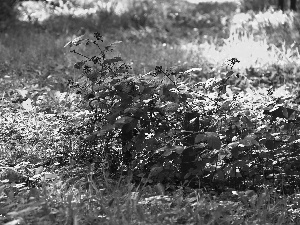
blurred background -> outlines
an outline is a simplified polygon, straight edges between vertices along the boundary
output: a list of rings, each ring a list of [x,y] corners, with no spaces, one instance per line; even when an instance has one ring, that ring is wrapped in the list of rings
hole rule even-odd
[[[47,80],[48,84],[52,83],[52,88],[59,88],[63,90],[63,83],[74,73],[73,66],[77,56],[70,54],[62,47],[74,37],[85,34],[88,38],[94,31],[102,34],[107,42],[122,41],[116,50],[123,60],[131,65],[133,74],[142,74],[153,70],[156,65],[160,65],[164,67],[174,67],[180,71],[192,68],[199,68],[199,76],[207,77],[212,76],[222,70],[225,60],[234,57],[241,61],[235,68],[242,73],[248,73],[251,69],[251,74],[261,73],[272,70],[274,66],[297,72],[298,59],[299,29],[299,16],[297,12],[297,1],[267,0],[221,0],[217,1],[201,0],[120,0],[37,0],[33,1],[1,0],[0,5],[0,77],[11,79],[15,77],[27,79]],[[93,48],[84,51],[93,52]]]

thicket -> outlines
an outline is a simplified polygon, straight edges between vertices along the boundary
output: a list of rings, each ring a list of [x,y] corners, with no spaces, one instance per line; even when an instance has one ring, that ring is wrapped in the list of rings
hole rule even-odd
[[[255,93],[250,80],[243,75],[230,70],[240,60],[233,58],[228,61],[229,70],[215,78],[208,78],[205,82],[191,78],[189,73],[177,72],[157,66],[154,71],[143,75],[130,74],[128,67],[119,56],[110,57],[113,45],[101,46],[102,36],[96,32],[94,39],[86,39],[81,36],[65,45],[74,49],[70,51],[81,56],[83,60],[75,63],[75,68],[82,71],[82,78],[77,81],[70,79],[70,87],[81,96],[83,106],[93,114],[85,124],[70,128],[82,142],[82,147],[70,157],[78,163],[92,163],[96,170],[106,164],[111,177],[118,178],[123,174],[131,176],[136,184],[162,183],[172,190],[180,184],[210,188],[221,191],[231,188],[236,190],[259,189],[268,186],[274,186],[286,193],[293,193],[299,184],[298,130],[299,126],[298,111],[291,108],[295,97],[274,97],[272,88],[266,93]],[[99,49],[99,55],[87,56],[75,50],[78,45],[94,46]],[[245,97],[239,93],[245,93]]]

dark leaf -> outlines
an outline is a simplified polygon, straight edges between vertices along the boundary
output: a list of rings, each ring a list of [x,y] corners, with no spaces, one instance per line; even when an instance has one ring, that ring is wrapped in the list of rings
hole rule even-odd
[[[206,140],[206,135],[204,134],[198,134],[195,138],[195,144],[202,142]]]
[[[221,141],[217,133],[213,132],[206,132],[206,139],[208,144],[211,148],[219,150],[221,147]]]
[[[293,109],[284,107],[283,106],[274,107],[274,108],[270,110],[264,110],[263,114],[264,113],[266,115],[271,115],[271,119],[274,120],[276,120],[276,118],[280,118],[289,119],[294,117],[295,119],[295,115],[298,114],[298,111]]]

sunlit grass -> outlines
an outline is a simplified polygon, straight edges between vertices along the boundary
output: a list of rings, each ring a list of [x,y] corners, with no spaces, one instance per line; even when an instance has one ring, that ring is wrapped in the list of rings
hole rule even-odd
[[[230,28],[230,33],[228,38],[223,40],[223,44],[219,45],[216,39],[207,40],[200,44],[195,41],[188,43],[182,43],[181,48],[191,53],[191,59],[200,57],[199,55],[208,62],[215,67],[219,67],[226,59],[234,57],[238,58],[241,62],[234,67],[241,71],[251,68],[262,68],[267,69],[276,64],[284,68],[284,67],[298,64],[299,58],[298,48],[295,42],[288,41],[288,43],[282,40],[280,45],[278,45],[278,39],[270,38],[275,34],[289,32],[294,35],[293,26],[293,21],[291,15],[285,15],[280,12],[273,12],[267,11],[265,14],[261,13],[253,17],[248,14],[242,14],[235,16],[232,20],[232,24]],[[279,27],[286,23],[291,31],[287,31]],[[274,29],[266,33],[268,25]],[[259,18],[265,18],[262,20]],[[274,41],[273,43],[269,41]]]

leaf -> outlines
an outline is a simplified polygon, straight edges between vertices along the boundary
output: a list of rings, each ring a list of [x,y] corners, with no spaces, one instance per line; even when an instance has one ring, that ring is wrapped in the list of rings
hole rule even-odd
[[[132,117],[128,117],[124,116],[126,117],[121,117],[121,118],[115,121],[115,125],[123,125],[132,121],[134,119]]]
[[[113,130],[114,129],[114,125],[112,124],[106,124],[106,125],[102,127],[102,128],[98,133],[97,131],[97,135],[102,136],[106,135],[106,133]]]
[[[75,63],[74,66],[75,69],[81,69],[82,67],[85,63],[84,61],[82,61]]]
[[[32,102],[30,98],[26,99],[28,100],[22,102],[21,104],[23,108],[27,111],[33,111],[33,109]]]
[[[167,156],[171,155],[173,151],[172,152],[172,148],[171,148],[167,146],[166,145],[165,150],[163,156],[167,157]]]
[[[224,180],[225,176],[224,178],[224,172],[220,170],[218,170],[215,176],[216,178],[220,180]]]
[[[282,111],[285,118],[288,118],[289,117],[287,109],[284,107],[283,107]]]
[[[173,151],[174,153],[174,150],[177,154],[181,154],[184,150],[184,146],[173,146],[167,145],[163,147],[156,150],[156,153],[158,153],[162,151],[164,151],[163,156],[167,157],[168,156],[172,154]]]
[[[59,100],[65,97],[65,95],[59,91],[53,90],[52,90],[48,92],[50,97],[53,99],[58,100],[56,101],[61,101]]]
[[[174,146],[175,150],[177,154],[181,154],[184,150],[184,147],[182,146]]]
[[[279,118],[289,119],[289,117],[294,117],[299,111],[289,108],[288,108],[281,106],[275,106],[273,109],[269,110],[264,110],[263,114],[264,113],[266,115],[271,115],[272,119],[272,120],[276,120],[277,116]]]
[[[254,126],[250,119],[246,116],[245,116],[241,118],[241,121],[245,124],[250,128]]]
[[[206,140],[206,135],[204,134],[198,134],[195,138],[195,144],[202,142]]]
[[[229,71],[226,75],[227,79],[228,78],[233,74],[235,73],[233,71]]]
[[[58,177],[56,174],[50,173],[45,173],[43,177],[42,176],[41,180],[44,181],[48,179],[54,179]]]
[[[128,107],[130,108],[126,108],[124,111],[125,115],[127,113],[132,113],[133,114],[138,111],[138,108],[136,107]]]
[[[253,190],[247,190],[246,192],[245,190],[245,194],[247,197],[251,197],[256,194]]]
[[[40,192],[37,188],[31,188],[28,194],[28,197],[33,197],[37,199],[39,199],[41,193]]]
[[[229,111],[232,104],[232,101],[231,100],[227,100],[226,102],[225,100],[221,106],[221,110],[224,110]]]
[[[95,83],[97,80],[99,75],[100,75],[98,71],[93,71],[87,74],[86,75],[86,76],[91,82]]]
[[[226,86],[226,93],[227,93],[229,97],[233,97],[233,93],[230,87],[228,86]]]
[[[40,174],[42,173],[44,169],[43,166],[41,166],[35,169],[35,175]]]
[[[28,91],[23,89],[15,89],[23,98],[27,97]]]
[[[169,143],[165,146],[164,150],[164,154],[162,155],[167,156],[168,156],[172,154],[172,152],[176,149],[174,148],[176,147],[171,145],[173,144]]]
[[[242,177],[241,173],[240,172],[236,172],[236,177]]]
[[[115,200],[115,198],[113,198],[108,202],[108,206],[111,207],[112,207],[113,204]]]
[[[167,104],[164,108],[167,112],[176,112],[178,110],[179,106],[179,104],[171,102]]]
[[[218,160],[222,160],[229,155],[230,155],[230,153],[225,151],[220,151],[218,155]]]
[[[266,140],[265,145],[265,146],[268,150],[272,150],[276,149],[281,145],[281,141],[271,140]]]
[[[185,180],[191,176],[191,175],[192,174],[188,173],[186,174],[185,174],[184,178]]]
[[[226,146],[229,148],[234,148],[238,146],[239,144],[239,142],[233,142],[231,143],[230,143]]]
[[[217,133],[213,132],[206,132],[206,138],[208,145],[209,146],[214,149],[215,149],[219,150],[221,147],[221,141]]]
[[[245,146],[259,145],[259,143],[255,140],[256,136],[257,135],[251,134],[249,135],[247,135],[244,139],[239,142],[239,143],[244,145]]]
[[[221,85],[218,89],[219,93],[221,94],[225,94],[226,92],[226,85]]]
[[[160,148],[155,151],[155,153],[159,153],[163,151],[165,151],[166,146],[165,146],[161,148]]]
[[[163,171],[163,167],[161,166],[154,166],[156,167],[152,167],[150,171],[149,177],[155,176],[162,172]]]

